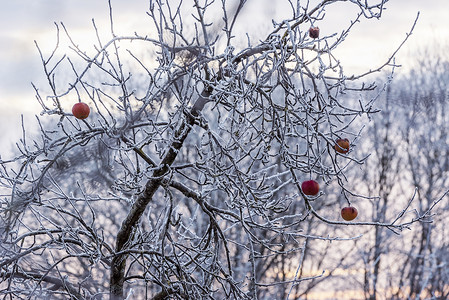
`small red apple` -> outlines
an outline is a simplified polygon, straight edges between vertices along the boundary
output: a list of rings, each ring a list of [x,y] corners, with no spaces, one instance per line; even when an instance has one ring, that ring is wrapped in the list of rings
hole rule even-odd
[[[314,39],[318,38],[319,36],[319,31],[320,31],[319,27],[310,27],[309,30],[309,36]]]
[[[337,138],[336,143],[334,146],[335,151],[339,152],[340,153],[345,154],[349,151],[350,145],[350,143],[348,139],[346,138],[344,139],[338,139]]]
[[[319,190],[319,183],[313,180],[307,180],[309,181],[304,181],[301,186],[302,190],[305,195],[309,195],[313,196],[318,194]]]
[[[358,213],[357,209],[354,207],[349,206],[347,207],[342,208],[341,213],[342,218],[347,221],[349,221],[353,220],[357,217]]]
[[[80,102],[78,103],[76,103],[72,108],[72,112],[75,117],[82,120],[88,117],[90,112],[90,108],[89,107],[86,103]]]

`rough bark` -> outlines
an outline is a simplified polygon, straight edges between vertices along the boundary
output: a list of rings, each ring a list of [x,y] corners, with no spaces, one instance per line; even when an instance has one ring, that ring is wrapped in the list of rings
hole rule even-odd
[[[127,243],[132,239],[133,232],[146,208],[152,199],[157,190],[160,186],[165,175],[169,170],[176,158],[182,146],[184,141],[190,132],[195,123],[195,118],[207,102],[207,98],[211,93],[206,88],[198,98],[190,111],[190,115],[186,115],[184,122],[180,125],[175,134],[174,139],[166,154],[162,160],[158,168],[155,169],[150,180],[146,183],[145,188],[133,204],[127,216],[123,222],[117,236],[115,250],[117,254],[113,257],[111,265],[110,286],[110,300],[119,300],[124,299],[124,288],[126,264],[127,255],[123,252],[126,248]]]

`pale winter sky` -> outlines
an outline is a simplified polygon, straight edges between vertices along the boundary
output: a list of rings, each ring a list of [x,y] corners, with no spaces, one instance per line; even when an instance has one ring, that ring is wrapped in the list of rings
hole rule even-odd
[[[30,81],[46,88],[44,75],[38,52],[34,44],[35,39],[46,52],[51,51],[55,40],[55,22],[64,22],[72,34],[82,41],[84,36],[92,34],[92,17],[99,26],[107,30],[108,6],[106,0],[0,0],[0,103],[2,108],[0,112],[0,128],[2,132],[0,139],[1,144],[17,139],[20,132],[20,114],[28,118],[40,113],[40,107],[37,103]],[[337,53],[348,75],[380,66],[401,42],[411,27],[418,12],[420,16],[416,29],[409,41],[399,54],[397,63],[407,66],[413,58],[415,50],[430,45],[437,41],[441,44],[449,44],[449,0],[390,0],[386,6],[386,10],[381,20],[364,20],[353,29],[350,35]],[[244,12],[248,22],[243,26],[247,32],[260,32],[261,39],[271,30],[271,18],[280,21],[288,16],[284,15],[288,8],[279,4],[288,1],[274,0],[250,0]],[[116,26],[121,35],[137,33],[144,34],[150,21],[146,13],[148,0],[112,0]],[[319,24],[322,36],[338,32],[345,28],[354,15],[354,11],[348,10],[348,4],[331,5],[335,10],[328,10],[325,21]],[[242,34],[242,40],[247,38]]]

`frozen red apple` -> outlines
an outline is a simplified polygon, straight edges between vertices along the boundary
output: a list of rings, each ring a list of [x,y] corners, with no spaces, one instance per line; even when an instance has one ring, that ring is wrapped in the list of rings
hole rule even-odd
[[[307,180],[309,181],[304,181],[301,186],[302,190],[305,195],[308,195],[313,196],[318,194],[319,190],[319,183],[314,180]]]
[[[87,118],[89,116],[90,110],[89,106],[85,103],[81,102],[77,102],[72,108],[72,112],[75,117],[82,120]]]
[[[341,209],[341,215],[344,220],[349,221],[353,220],[357,217],[358,213],[357,209],[356,208],[351,206],[348,206]]]
[[[319,27],[310,27],[309,30],[309,36],[314,39],[318,38],[319,37],[319,33],[320,31]]]
[[[334,147],[335,151],[339,152],[340,153],[345,154],[349,151],[350,145],[350,143],[348,139],[346,138],[344,139],[337,139],[335,144]]]

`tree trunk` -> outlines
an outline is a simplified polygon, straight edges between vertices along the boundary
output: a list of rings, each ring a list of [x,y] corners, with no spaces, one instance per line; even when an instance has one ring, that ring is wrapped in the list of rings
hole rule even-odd
[[[112,259],[110,281],[110,300],[119,300],[124,299],[124,288],[126,264],[127,257],[126,253],[119,253],[126,250],[126,244],[132,239],[133,233],[139,221],[147,206],[152,199],[155,193],[160,186],[163,178],[169,170],[185,140],[195,123],[195,118],[207,102],[207,98],[211,92],[205,89],[198,98],[184,121],[175,132],[173,140],[158,168],[154,170],[152,177],[147,183],[144,190],[138,197],[121,226],[117,235],[115,250],[116,254]]]

